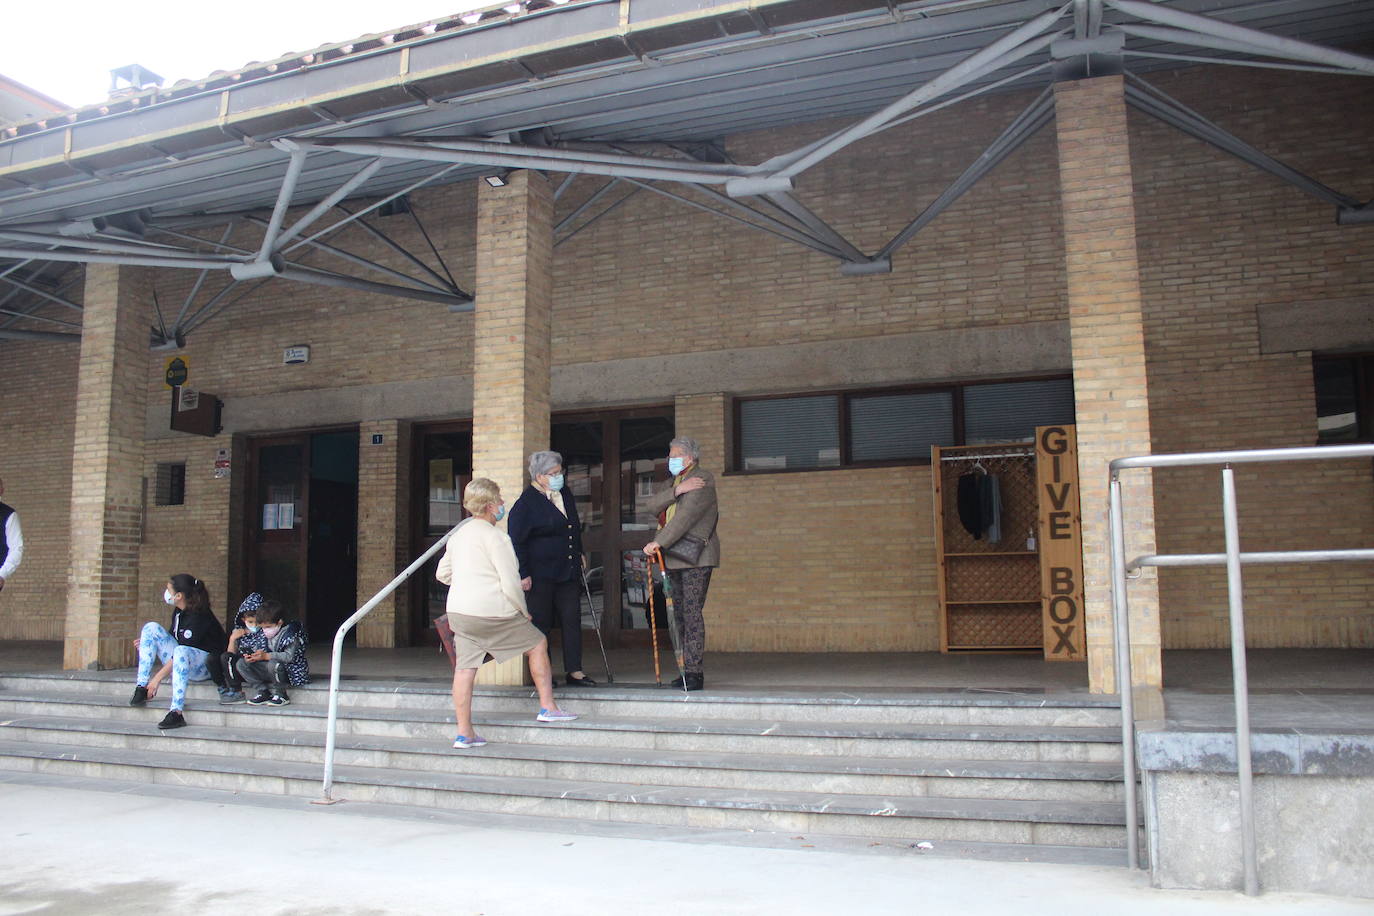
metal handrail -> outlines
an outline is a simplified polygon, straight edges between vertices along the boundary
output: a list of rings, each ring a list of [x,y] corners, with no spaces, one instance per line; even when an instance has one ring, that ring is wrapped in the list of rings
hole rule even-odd
[[[450,530],[363,605],[339,627],[333,641],[323,780],[323,797],[318,803],[331,805],[335,801],[331,795],[337,722],[338,697],[343,641],[349,631],[379,603],[388,596],[443,547],[468,518],[464,520]]]
[[[1248,563],[1327,562],[1374,560],[1374,549],[1240,552],[1233,464],[1374,458],[1374,444],[1184,453],[1117,458],[1109,463],[1109,525],[1111,542],[1113,631],[1117,686],[1121,700],[1128,860],[1131,868],[1140,867],[1136,802],[1135,736],[1130,653],[1129,613],[1126,593],[1127,573],[1147,566],[1166,567],[1225,565],[1227,573],[1236,727],[1236,747],[1246,894],[1252,896],[1259,894],[1253,796],[1253,775],[1249,716],[1241,565]],[[1125,469],[1206,466],[1221,465],[1224,528],[1226,549],[1225,554],[1156,554],[1139,556],[1127,564],[1120,473]]]

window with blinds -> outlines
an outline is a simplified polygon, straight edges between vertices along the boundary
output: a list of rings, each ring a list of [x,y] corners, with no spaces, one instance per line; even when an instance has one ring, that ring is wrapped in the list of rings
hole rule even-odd
[[[1074,423],[1074,407],[1072,378],[1061,378],[957,384],[896,390],[844,392],[736,400],[736,471],[776,471],[887,463],[916,463],[928,461],[931,447],[1031,440],[1036,426]]]

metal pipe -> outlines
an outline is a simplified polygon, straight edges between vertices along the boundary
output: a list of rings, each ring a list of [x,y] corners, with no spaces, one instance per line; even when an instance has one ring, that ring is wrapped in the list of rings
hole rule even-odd
[[[867,261],[868,256],[851,243],[798,200],[786,193],[769,193],[765,195],[771,203],[800,223],[811,234],[823,242],[838,249],[848,261]]]
[[[1128,103],[1170,125],[1281,179],[1324,202],[1340,207],[1360,206],[1361,201],[1338,192],[1266,154],[1176,101],[1138,78],[1133,78],[1124,91]]]
[[[1281,551],[1277,552],[1243,552],[1239,555],[1241,563],[1262,564],[1362,561],[1374,560],[1374,549],[1346,549],[1338,550]],[[1144,555],[1133,560],[1128,565],[1128,571],[1144,567],[1197,567],[1226,565],[1228,558],[1227,554],[1188,554]]]
[[[965,83],[994,61],[1002,66],[1037,50],[1027,45],[1072,8],[1070,3],[1042,14],[962,61],[929,82],[834,136],[828,141],[774,174],[786,177],[797,175],[900,115]]]
[[[501,157],[526,157],[544,160],[614,165],[660,167],[666,162],[686,162],[686,160],[599,152],[588,150],[523,145],[484,140],[421,137],[398,142],[380,141],[389,148],[413,146],[424,148],[435,148],[477,154],[490,154]],[[715,163],[690,160],[690,164],[706,173],[714,173],[724,177],[742,176],[748,173],[748,167],[729,163]],[[327,148],[336,148],[358,142],[347,138],[322,138],[308,143]]]
[[[348,262],[383,274],[403,281],[417,284],[436,293],[446,292],[446,288],[438,286],[376,263],[326,243],[312,239],[305,243]],[[258,223],[262,222],[260,217],[248,216],[247,221]]]
[[[1297,72],[1308,72],[1341,75],[1351,75],[1345,71],[1323,66],[1293,63],[1280,63],[1251,60],[1158,52],[1134,51],[1128,49],[1122,52],[1124,58],[1146,58],[1212,65],[1219,65],[1281,70]]]
[[[314,233],[302,241],[298,241],[283,253],[288,255],[297,248],[301,247],[304,243],[330,233],[336,229],[356,220],[394,200],[424,185],[435,181],[458,168],[458,164],[452,164],[410,184],[374,202],[356,213],[349,214],[347,218]]]
[[[304,149],[292,148],[286,173],[281,184],[268,227],[264,235],[257,257],[258,262],[266,263],[277,248],[276,241],[294,193],[307,153]],[[282,140],[275,143],[279,148],[283,148],[292,141]]]
[[[74,333],[50,332],[2,328],[0,332],[0,339],[31,340],[65,342],[80,341],[82,335]]]
[[[1253,790],[1252,754],[1248,698],[1243,589],[1234,470],[1228,465],[1222,468],[1223,514],[1225,532],[1227,577],[1236,726],[1236,751],[1241,821],[1241,835],[1244,866],[1244,891],[1250,897],[1259,893]]]
[[[1126,457],[1112,460],[1108,467],[1114,472],[1122,469],[1220,465],[1244,463],[1279,462],[1328,459],[1374,457],[1374,445],[1364,445],[1324,446],[1180,453]]]
[[[110,253],[126,253],[140,255],[157,255],[180,256],[186,254],[183,249],[168,245],[132,243],[101,239],[73,238],[58,238],[42,234],[0,228],[0,237],[16,241],[73,248],[82,248]]]
[[[202,270],[192,288],[188,294],[173,324],[173,333],[179,332],[182,328],[182,323],[186,315],[208,276],[210,272]],[[225,227],[218,247],[224,247],[233,230],[234,226],[232,222]]]
[[[1109,517],[1114,629],[1114,650],[1117,690],[1121,706],[1122,756],[1128,867],[1134,869],[1140,868],[1136,788],[1135,737],[1128,603],[1125,568],[1125,543],[1121,483],[1118,474],[1112,473],[1109,483]]]
[[[64,297],[59,296],[27,283],[8,276],[0,278],[0,281],[68,308],[80,313],[84,312],[83,307],[72,302]]]
[[[305,213],[289,228],[278,236],[273,247],[277,251],[311,225],[336,204],[343,200],[347,195],[370,179],[383,166],[383,159],[374,159],[355,175]]]
[[[388,596],[445,545],[463,522],[451,529],[363,605],[338,628],[334,638],[331,657],[331,669],[326,732],[326,741],[323,783],[323,802],[332,803],[331,792],[333,777],[333,765],[336,740],[339,683],[343,641],[349,631],[379,603]]]
[[[214,260],[193,257],[181,258],[110,254],[90,252],[71,252],[49,251],[37,253],[30,249],[0,248],[0,258],[26,258],[77,263],[105,263],[129,266],[143,266],[150,267],[228,269],[234,264],[242,262],[226,260]]]
[[[606,194],[622,180],[618,178],[611,178],[553,227],[556,233],[572,223]]]
[[[839,251],[780,221],[752,209],[722,194],[704,186],[698,186],[693,189],[733,209],[737,208],[763,221],[769,225],[758,225],[741,216],[715,209],[677,194],[634,179],[625,180],[652,192],[707,213],[734,221],[757,231],[761,231],[782,239],[800,244],[812,250],[843,260],[843,256]]]
[[[470,311],[473,307],[473,301],[452,294],[432,292],[424,289],[408,288],[373,282],[294,264],[287,264],[277,276],[286,279],[318,285],[330,286],[405,298],[436,302],[459,307],[463,311]]]
[[[433,278],[438,289],[448,290],[461,297],[471,298],[468,293],[457,286],[450,277],[442,276],[411,252],[362,218],[353,221],[354,225],[393,250]],[[337,208],[349,215],[349,210],[340,203]],[[447,267],[436,251],[436,257],[447,272]],[[317,235],[306,241],[313,243]],[[413,209],[410,215],[415,216]]]
[[[677,181],[688,183],[708,183],[723,184],[730,176],[710,172],[658,167],[611,165],[598,162],[575,161],[540,155],[483,153],[374,141],[342,141],[329,144],[328,148],[346,153],[389,158],[526,169]]]
[[[1360,56],[1293,39],[1285,38],[1254,29],[1222,22],[1211,18],[1170,8],[1161,4],[1131,0],[1105,0],[1106,4],[1120,11],[1144,20],[1246,43],[1257,47],[1274,56],[1294,58],[1324,64],[1374,76],[1374,60]]]

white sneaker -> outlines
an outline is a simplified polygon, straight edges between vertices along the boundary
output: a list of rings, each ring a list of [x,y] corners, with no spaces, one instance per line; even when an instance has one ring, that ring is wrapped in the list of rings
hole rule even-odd
[[[542,707],[536,717],[538,722],[563,722],[575,720],[579,716],[568,712],[556,709],[551,711]]]

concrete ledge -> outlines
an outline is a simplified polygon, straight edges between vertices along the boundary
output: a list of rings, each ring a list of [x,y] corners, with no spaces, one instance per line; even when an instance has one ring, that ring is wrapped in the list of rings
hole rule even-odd
[[[1299,891],[1374,898],[1374,733],[1354,731],[1311,731],[1283,729],[1252,732],[1255,822],[1260,884],[1264,891]],[[1240,805],[1234,732],[1212,728],[1160,728],[1142,731],[1136,740],[1142,779],[1146,832],[1154,886],[1162,888],[1243,890],[1244,881]]]

